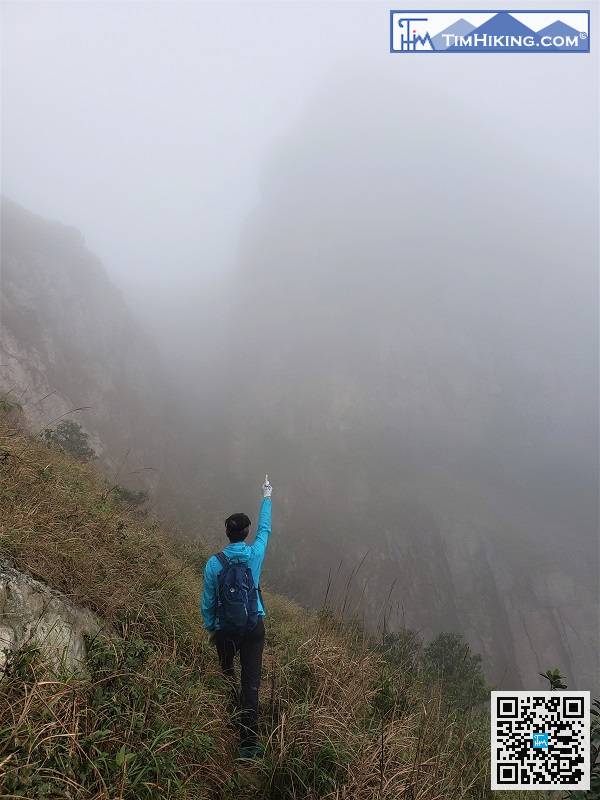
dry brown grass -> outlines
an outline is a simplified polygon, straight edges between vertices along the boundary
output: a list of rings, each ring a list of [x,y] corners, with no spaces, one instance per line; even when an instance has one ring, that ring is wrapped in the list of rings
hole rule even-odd
[[[197,606],[202,583],[193,563],[201,563],[205,554],[174,544],[156,522],[120,504],[93,467],[76,462],[20,431],[13,417],[0,423],[0,554],[108,621],[121,638],[96,641],[89,652],[89,674],[49,679],[38,654],[25,649],[0,681],[0,797],[96,800],[159,798],[233,798],[286,800],[474,800],[491,797],[487,772],[489,742],[481,716],[463,714],[447,706],[439,686],[390,662],[359,629],[340,625],[327,614],[308,613],[282,597],[266,594],[268,638],[260,700],[266,756],[250,768],[233,763],[236,739],[227,715],[226,690],[201,625]]]

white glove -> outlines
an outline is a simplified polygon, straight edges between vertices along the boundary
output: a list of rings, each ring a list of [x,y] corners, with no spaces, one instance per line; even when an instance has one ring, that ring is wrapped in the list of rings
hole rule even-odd
[[[263,497],[266,498],[270,498],[272,494],[272,490],[273,488],[270,483],[268,477],[268,473],[265,477],[265,481],[262,487],[263,493]]]

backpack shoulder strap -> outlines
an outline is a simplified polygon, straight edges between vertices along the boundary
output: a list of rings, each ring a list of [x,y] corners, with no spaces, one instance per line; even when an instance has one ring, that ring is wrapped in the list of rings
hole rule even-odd
[[[224,570],[225,569],[229,566],[230,562],[223,552],[218,552],[220,553],[215,554],[216,557],[219,561]]]

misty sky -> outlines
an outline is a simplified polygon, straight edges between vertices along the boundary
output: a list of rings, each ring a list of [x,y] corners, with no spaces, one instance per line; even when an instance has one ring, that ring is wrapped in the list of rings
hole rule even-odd
[[[121,287],[138,291],[128,299],[140,309],[175,313],[191,285],[202,291],[204,277],[219,274],[235,265],[242,227],[260,200],[263,171],[287,133],[303,120],[314,98],[336,86],[355,91],[357,123],[365,101],[379,95],[377,126],[385,126],[386,110],[403,108],[414,141],[460,136],[460,127],[476,121],[484,130],[478,146],[488,148],[514,143],[515,157],[542,161],[561,173],[590,174],[590,146],[571,125],[571,114],[589,117],[591,133],[597,124],[597,109],[593,107],[596,56],[511,56],[401,57],[388,54],[388,4],[382,3],[60,3],[2,3],[2,192],[34,211],[79,228]],[[436,122],[433,130],[427,109],[441,94],[464,109],[464,115]],[[391,145],[381,157],[395,164],[411,155]],[[422,175],[422,180],[456,181],[452,163],[446,174]]]
[[[385,10],[312,5],[200,3],[86,3],[3,4],[3,192],[32,209],[81,228],[89,244],[127,285],[142,279],[158,286],[187,281],[190,272],[223,270],[235,254],[241,222],[258,200],[261,162],[278,137],[292,124],[321,80],[347,57],[385,58]],[[370,55],[368,42],[380,34],[381,45]]]

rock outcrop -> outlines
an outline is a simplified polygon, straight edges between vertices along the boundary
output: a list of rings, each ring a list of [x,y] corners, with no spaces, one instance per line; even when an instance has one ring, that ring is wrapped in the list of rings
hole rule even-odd
[[[5,563],[0,563],[0,669],[4,667],[10,654],[27,645],[34,645],[43,653],[47,664],[55,670],[63,669],[70,671],[83,667],[86,655],[85,635],[94,636],[105,626],[98,617],[89,610],[73,604],[68,598],[39,581]]]

